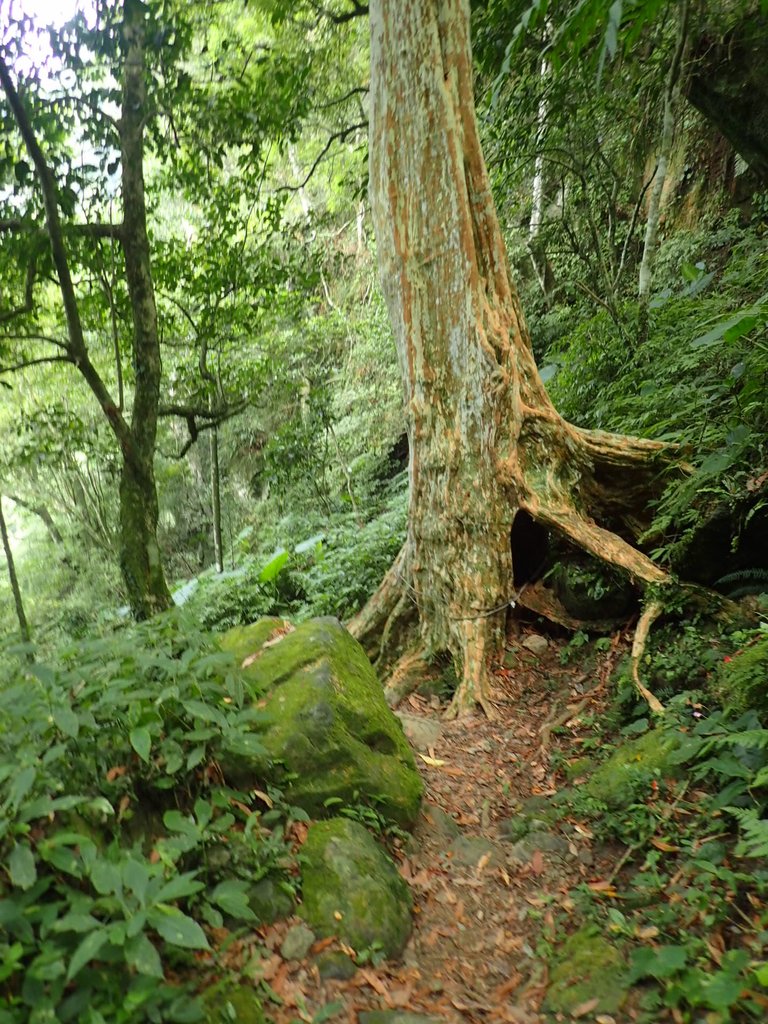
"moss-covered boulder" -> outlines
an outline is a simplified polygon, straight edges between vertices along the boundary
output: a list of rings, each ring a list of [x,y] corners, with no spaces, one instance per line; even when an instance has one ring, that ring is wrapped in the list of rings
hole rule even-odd
[[[678,769],[673,763],[672,754],[679,744],[674,733],[657,728],[621,745],[594,772],[580,792],[610,808],[622,807],[636,798],[639,790],[655,778],[674,775]]]
[[[262,1003],[256,990],[247,984],[241,984],[233,980],[227,979],[207,989],[203,994],[202,999],[204,1010],[204,1024],[231,1024],[232,1020],[241,1024],[267,1024],[267,1019],[262,1008]]]
[[[389,958],[401,954],[410,934],[412,903],[410,892],[389,856],[362,825],[348,819],[337,818],[311,825],[301,852],[303,901],[300,914],[319,937],[335,936],[357,952],[374,949]]]
[[[550,972],[550,983],[544,1005],[546,1011],[561,1014],[569,1014],[579,1007],[594,999],[599,1000],[592,1011],[596,1014],[611,1014],[617,1012],[625,1001],[628,988],[625,965],[621,952],[613,945],[599,935],[594,927],[586,927],[575,933],[567,940],[555,965]]]
[[[254,726],[264,753],[233,756],[222,766],[226,774],[242,788],[264,779],[280,785],[289,801],[315,815],[326,814],[340,803],[350,805],[362,802],[375,807],[402,826],[409,827],[417,820],[423,787],[402,727],[387,705],[379,681],[362,648],[335,618],[312,619],[264,647],[265,641],[279,638],[286,624],[281,620],[264,620],[247,627],[237,627],[223,636],[221,646],[235,653],[254,698],[262,711]]]

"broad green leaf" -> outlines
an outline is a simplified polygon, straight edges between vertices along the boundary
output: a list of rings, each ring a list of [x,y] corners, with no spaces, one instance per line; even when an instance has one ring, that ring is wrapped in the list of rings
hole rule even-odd
[[[325,535],[321,533],[313,536],[295,545],[294,550],[295,554],[302,554],[308,551],[313,550],[325,539]]]
[[[218,884],[210,895],[210,899],[229,915],[238,919],[248,921],[257,919],[255,915],[248,905],[248,883],[240,880],[228,880]]]
[[[164,974],[160,957],[155,947],[145,935],[141,934],[130,939],[125,945],[125,961],[140,974],[151,977],[162,978]]]
[[[52,716],[56,725],[64,735],[72,737],[77,737],[79,730],[79,720],[77,715],[67,706],[61,705],[53,709]]]
[[[281,547],[275,552],[271,558],[262,568],[259,574],[259,580],[265,583],[274,580],[290,558],[290,553]]]
[[[184,702],[184,709],[195,718],[221,725],[225,724],[225,718],[220,711],[215,708],[200,701],[194,700],[188,700]]]
[[[148,885],[150,880],[150,872],[145,863],[132,859],[128,859],[123,866],[122,877],[124,886],[132,892],[136,897],[140,904],[144,904]]]
[[[97,892],[101,895],[106,895],[121,892],[121,874],[118,867],[115,865],[103,860],[99,860],[94,864],[90,874],[92,884]]]
[[[161,887],[155,898],[160,903],[165,903],[192,895],[204,889],[206,885],[196,879],[196,872],[186,872],[172,878]]]
[[[68,982],[88,963],[95,958],[108,939],[108,931],[102,928],[87,935],[77,948],[70,961],[66,977]]]
[[[129,738],[132,747],[139,756],[144,762],[148,762],[151,749],[151,737],[149,731],[144,727],[138,727],[131,730]]]
[[[183,948],[194,949],[208,949],[209,945],[206,937],[200,925],[175,907],[164,904],[159,904],[149,911],[148,916],[149,923],[154,927],[160,936],[170,943]]]
[[[11,784],[9,790],[9,801],[10,805],[14,810],[18,808],[24,798],[30,790],[35,781],[37,772],[34,766],[27,766],[18,773]]]
[[[29,889],[37,879],[37,872],[34,855],[29,845],[25,843],[17,843],[13,848],[9,857],[8,866],[11,883],[15,886],[24,890]]]
[[[50,929],[54,932],[71,932],[80,933],[90,931],[99,926],[100,922],[90,914],[76,913],[73,912],[66,915],[55,922]]]

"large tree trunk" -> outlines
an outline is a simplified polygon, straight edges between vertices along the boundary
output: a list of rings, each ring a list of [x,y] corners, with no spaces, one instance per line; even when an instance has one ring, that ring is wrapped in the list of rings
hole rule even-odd
[[[130,457],[124,459],[120,483],[120,562],[133,613],[139,619],[145,619],[171,606],[171,598],[164,576],[157,538],[158,504],[154,471],[161,365],[156,305],[151,273],[143,172],[143,134],[147,113],[144,52],[145,6],[137,0],[125,0],[123,91],[120,127],[123,198],[123,243],[128,289],[133,319],[133,349],[136,372],[130,431]]]
[[[518,297],[510,281],[506,254],[479,141],[473,99],[468,0],[373,0],[370,6],[372,32],[370,194],[383,287],[394,332],[404,384],[410,445],[408,537],[397,563],[351,628],[375,654],[377,635],[389,643],[402,624],[418,620],[418,646],[428,653],[451,652],[461,680],[452,709],[459,714],[479,703],[489,710],[488,668],[502,649],[507,609],[516,602],[511,529],[520,511],[601,559],[623,567],[640,585],[665,583],[665,574],[629,542],[636,528],[635,510],[646,501],[668,452],[664,445],[576,429],[558,416],[539,378]]]

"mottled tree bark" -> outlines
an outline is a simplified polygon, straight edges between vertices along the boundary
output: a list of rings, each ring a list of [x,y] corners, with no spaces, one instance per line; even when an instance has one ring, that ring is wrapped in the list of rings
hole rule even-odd
[[[124,56],[122,105],[120,127],[123,204],[123,225],[122,236],[127,282],[133,321],[133,348],[135,372],[134,396],[130,427],[130,457],[124,459],[120,483],[120,562],[134,615],[141,620],[170,607],[171,600],[164,576],[157,538],[158,503],[154,472],[161,366],[156,304],[151,274],[149,239],[147,234],[143,160],[144,125],[147,117],[146,76],[144,53],[145,7],[139,0],[125,0],[123,31]]]
[[[653,491],[659,466],[670,454],[665,445],[581,430],[565,422],[554,409],[537,371],[523,314],[509,275],[507,258],[479,140],[473,99],[468,0],[373,0],[370,6],[372,32],[370,194],[382,283],[394,333],[404,385],[410,447],[410,498],[408,531],[404,549],[376,595],[350,626],[373,654],[379,653],[377,637],[390,645],[400,626],[418,630],[407,634],[411,648],[452,654],[461,680],[452,709],[459,714],[479,703],[489,712],[489,664],[502,653],[506,612],[516,600],[510,534],[515,515],[523,509],[538,522],[601,559],[623,567],[639,585],[665,583],[665,573],[629,542],[637,526],[636,511]]]

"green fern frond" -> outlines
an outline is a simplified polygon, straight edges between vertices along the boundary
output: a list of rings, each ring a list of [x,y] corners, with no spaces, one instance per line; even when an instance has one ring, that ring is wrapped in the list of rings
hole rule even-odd
[[[715,582],[714,587],[730,597],[734,598],[768,591],[768,568],[749,568],[726,574]]]
[[[738,821],[742,835],[735,852],[738,856],[751,857],[768,857],[768,819],[760,818],[756,810],[730,806],[725,809]]]

